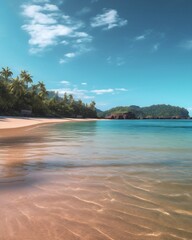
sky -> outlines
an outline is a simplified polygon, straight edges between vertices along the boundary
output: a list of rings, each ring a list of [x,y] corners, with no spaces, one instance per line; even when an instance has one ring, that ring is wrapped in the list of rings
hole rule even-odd
[[[34,82],[43,81],[46,85],[47,89],[57,91],[61,96],[66,92],[74,95],[75,99],[81,99],[85,102],[95,101],[98,109],[105,110],[117,106],[127,106],[131,105],[148,106],[155,104],[169,104],[187,108],[192,116],[192,10],[192,0],[70,0],[2,0],[0,10],[0,67],[10,67],[14,73],[14,77],[19,74],[21,70],[27,70],[33,77]]]

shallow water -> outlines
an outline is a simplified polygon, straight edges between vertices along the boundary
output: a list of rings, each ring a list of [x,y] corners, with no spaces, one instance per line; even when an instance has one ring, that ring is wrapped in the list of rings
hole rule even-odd
[[[118,121],[107,121],[68,123],[40,127],[26,128],[22,130],[0,131],[0,240],[39,240],[44,239],[48,240],[97,239],[131,240],[138,239],[158,239],[167,240],[192,239],[192,120],[160,120]]]

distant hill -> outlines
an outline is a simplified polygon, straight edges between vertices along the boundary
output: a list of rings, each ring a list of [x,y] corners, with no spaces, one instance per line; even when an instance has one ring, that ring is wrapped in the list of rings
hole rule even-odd
[[[96,108],[96,112],[98,117],[103,117],[103,113],[105,113],[101,110]]]
[[[160,105],[154,105],[147,107],[141,107],[133,105],[129,106],[119,106],[108,110],[101,113],[100,111],[98,116],[105,117],[115,114],[116,115],[118,115],[126,113],[133,113],[135,116],[135,118],[187,118],[189,117],[189,113],[187,110],[187,109],[175,106],[168,105],[162,104],[158,104]]]

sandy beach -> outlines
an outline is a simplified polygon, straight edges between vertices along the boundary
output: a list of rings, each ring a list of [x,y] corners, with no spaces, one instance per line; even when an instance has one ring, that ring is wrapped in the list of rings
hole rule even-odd
[[[37,118],[19,117],[0,117],[0,130],[4,130],[27,127],[32,126],[40,125],[45,124],[50,124],[67,122],[72,121],[94,121],[98,119],[86,119],[68,118],[61,118],[63,119],[55,118]]]

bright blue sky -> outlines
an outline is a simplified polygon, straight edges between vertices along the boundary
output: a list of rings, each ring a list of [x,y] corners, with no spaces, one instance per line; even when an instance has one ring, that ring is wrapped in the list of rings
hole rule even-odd
[[[16,75],[22,70],[28,70],[33,76],[34,82],[44,81],[49,90],[55,90],[62,94],[66,92],[74,94],[75,98],[80,98],[85,102],[96,101],[97,107],[103,110],[120,105],[134,105],[145,106],[165,103],[185,107],[192,110],[192,21],[192,0],[128,0],[122,1],[110,0],[9,0],[2,0],[0,11],[0,67],[9,66]]]

